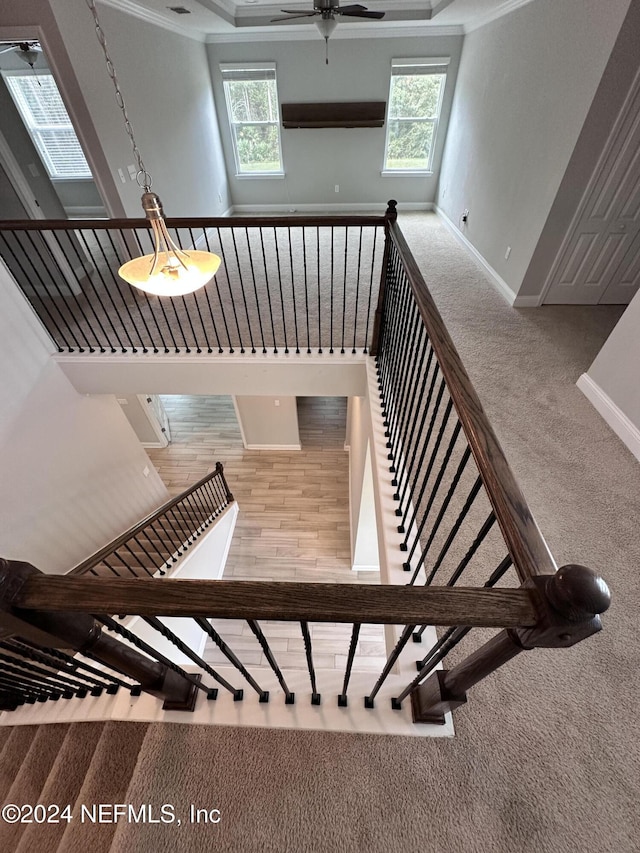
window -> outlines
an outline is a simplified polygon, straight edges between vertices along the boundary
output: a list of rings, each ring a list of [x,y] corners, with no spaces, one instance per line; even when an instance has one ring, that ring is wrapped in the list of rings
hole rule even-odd
[[[429,172],[432,168],[433,152],[445,81],[448,59],[407,59],[392,61],[384,170],[396,172]]]
[[[220,66],[221,70],[236,164],[237,175],[282,175],[282,164],[279,125],[279,112],[275,68],[274,63],[248,64],[224,64]]]
[[[3,72],[7,86],[15,104],[49,174],[52,179],[74,179],[91,178],[91,172],[53,77],[50,73],[29,71],[25,72]]]

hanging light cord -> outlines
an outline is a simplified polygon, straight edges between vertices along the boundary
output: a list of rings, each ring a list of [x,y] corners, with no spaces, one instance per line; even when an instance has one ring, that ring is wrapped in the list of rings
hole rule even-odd
[[[85,0],[92,13],[94,21],[96,34],[103,51],[108,73],[114,85],[116,103],[122,112],[126,131],[129,137],[138,169],[136,179],[139,186],[148,193],[152,185],[152,179],[145,167],[135,139],[132,126],[128,116],[127,110],[123,95],[120,89],[114,65],[109,54],[106,39],[99,20],[95,0]]]

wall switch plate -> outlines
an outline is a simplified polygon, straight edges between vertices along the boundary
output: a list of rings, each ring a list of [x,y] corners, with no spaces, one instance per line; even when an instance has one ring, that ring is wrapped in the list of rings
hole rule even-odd
[[[125,398],[117,398],[117,402],[121,405],[128,405],[128,400]]]
[[[142,473],[146,477],[148,477],[150,473],[150,470],[148,466],[145,466]]]
[[[336,184],[334,190],[335,188],[335,193],[339,193],[339,184]]]
[[[274,405],[277,407],[281,406],[280,405],[280,401],[281,400],[277,399],[274,401]]]
[[[126,183],[126,180],[125,175],[122,169],[120,168],[118,168],[118,174],[122,183]]]
[[[512,247],[508,246],[505,252],[505,260],[508,260],[511,253],[511,248]]]
[[[136,166],[132,164],[130,164],[127,168],[130,178],[132,181],[136,180],[137,172]]]

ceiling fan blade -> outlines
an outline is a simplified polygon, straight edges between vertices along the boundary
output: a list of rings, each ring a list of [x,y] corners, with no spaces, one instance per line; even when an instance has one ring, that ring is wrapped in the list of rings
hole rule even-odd
[[[297,18],[308,17],[314,16],[317,13],[313,12],[309,12],[305,13],[290,13],[284,16],[274,18],[269,21],[273,22],[288,21],[293,20]]]
[[[333,11],[338,11],[341,13],[347,12],[347,14],[353,11],[358,10],[363,11],[367,11],[367,7],[365,7],[360,4],[352,4],[339,7],[341,6],[336,6]]]
[[[356,17],[372,19],[381,19],[385,16],[385,12],[380,12],[360,10],[349,11],[349,7],[345,7],[344,9],[336,8],[334,13],[340,14],[346,17]]]
[[[301,17],[302,16],[310,16],[318,14],[315,10],[309,11],[303,11],[299,9],[295,10],[287,10],[281,9],[281,12],[294,15]]]
[[[15,45],[9,45],[11,46],[7,46],[2,49],[0,49],[0,54],[2,54],[11,51],[15,51],[15,50],[17,46]]]

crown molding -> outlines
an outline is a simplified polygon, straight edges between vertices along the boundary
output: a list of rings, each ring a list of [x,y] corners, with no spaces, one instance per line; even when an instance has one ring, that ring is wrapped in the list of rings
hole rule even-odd
[[[357,29],[341,30],[339,26],[331,36],[331,40],[386,38],[415,38],[456,36],[465,34],[462,25],[448,26],[408,26],[409,22],[403,22],[405,26],[378,28],[374,26],[358,24]],[[292,26],[270,28],[269,31],[250,31],[246,30],[239,32],[219,34],[208,34],[205,39],[207,44],[212,44],[291,41]],[[295,31],[295,41],[310,40],[316,41],[320,38],[316,29],[307,25],[299,31]]]
[[[506,0],[506,2],[502,3],[490,12],[473,19],[464,25],[464,33],[466,34],[474,31],[514,11],[534,1],[535,0]]]
[[[201,43],[205,42],[205,35],[186,28],[162,15],[156,12],[141,6],[131,0],[99,0],[100,4],[111,7],[122,12],[145,22],[162,28],[166,30]]]

